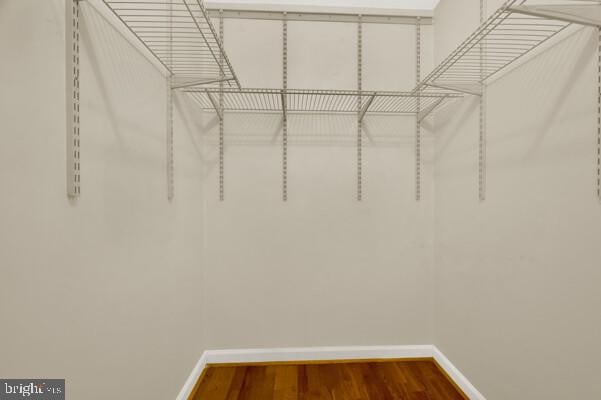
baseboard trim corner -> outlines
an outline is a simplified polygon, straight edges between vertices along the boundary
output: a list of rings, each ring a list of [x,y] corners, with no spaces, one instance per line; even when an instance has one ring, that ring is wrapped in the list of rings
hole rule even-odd
[[[192,393],[195,388],[196,384],[200,378],[207,365],[206,351],[203,353],[191,372],[184,385],[177,397],[176,400],[188,400]]]
[[[463,392],[470,400],[487,400],[466,377],[461,372],[458,368],[453,365],[450,361],[436,346],[432,346],[432,356],[437,363],[446,373],[449,377]]]
[[[208,350],[203,353],[178,396],[176,400],[188,400],[207,365],[212,364],[245,363],[304,361],[339,360],[384,359],[406,359],[433,358],[470,400],[487,400],[469,381],[444,355],[435,345],[410,345],[406,346],[364,346],[330,347],[284,348],[213,350]]]

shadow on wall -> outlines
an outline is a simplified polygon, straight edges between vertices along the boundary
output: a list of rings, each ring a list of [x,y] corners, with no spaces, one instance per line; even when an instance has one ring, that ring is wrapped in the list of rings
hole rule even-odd
[[[597,30],[579,27],[565,32],[560,39],[502,71],[488,85],[487,113],[488,117],[487,131],[488,141],[490,145],[513,141],[524,136],[531,136],[531,141],[524,151],[512,157],[512,161],[523,161],[531,159],[537,154],[552,126],[557,126],[561,113],[573,93],[575,80],[585,72],[595,57],[598,43]],[[474,124],[473,129],[477,135],[478,123],[477,113],[479,101],[476,96],[469,96],[446,107],[437,114],[436,129],[445,129],[447,133],[440,140],[436,150],[435,160],[439,159],[461,131],[465,129],[465,123],[471,118]],[[591,118],[590,109],[583,109],[577,113],[581,118]],[[596,94],[591,90],[591,110],[596,101]],[[595,87],[596,79],[591,75],[591,89]],[[477,143],[476,135],[473,143]],[[496,112],[502,108],[503,112]]]
[[[155,155],[165,153],[167,122],[167,83],[165,74],[149,60],[150,55],[142,52],[92,5],[82,3],[80,19],[82,62],[87,68],[81,72],[82,88],[82,129],[91,134],[85,139],[90,143],[102,141],[100,137],[93,138],[92,131],[99,135],[111,135],[114,140],[106,156],[114,157],[113,162],[127,161],[130,166],[139,164],[161,174],[164,170],[166,160]],[[203,132],[218,126],[218,120],[214,118],[205,124],[196,104],[188,101],[186,95],[174,91],[174,142],[180,142],[179,135],[187,135],[193,145],[185,148],[178,148],[176,154],[176,169],[182,174],[195,173],[187,168],[195,168],[193,163],[186,162],[189,157],[199,157],[205,166],[211,168],[218,162],[217,154],[204,154],[202,148]],[[86,85],[94,85],[100,95],[92,99],[87,94]],[[151,152],[140,150],[152,148]],[[91,129],[100,125],[102,129]],[[136,93],[135,97],[127,94]]]
[[[318,146],[355,146],[357,137],[357,120],[355,115],[328,114],[322,113],[301,113],[288,115],[288,144],[293,145]],[[282,115],[277,113],[226,112],[224,133],[227,145],[281,145],[282,137]],[[363,145],[373,147],[394,147],[414,144],[414,116],[372,115],[365,117],[363,124]],[[218,144],[218,120],[214,113],[196,111],[203,114],[203,122],[194,128],[204,131],[209,144]]]
[[[159,118],[166,114],[164,104],[156,100],[162,97],[166,98],[166,81],[162,73],[155,67],[128,40],[122,40],[123,35],[92,6],[82,3],[80,21],[81,59],[81,112],[82,130],[97,135],[110,135],[115,139],[107,155],[116,156],[115,162],[127,158],[128,163],[140,163],[155,170],[164,169],[164,163],[152,153],[141,149],[155,149],[165,144],[165,125],[156,126],[157,114],[160,110]],[[93,97],[87,95],[86,85],[94,86],[99,96]],[[90,142],[99,143],[104,139],[91,134],[85,139]],[[135,96],[127,95],[134,92]]]
[[[208,131],[218,130],[219,124],[219,120],[216,114],[208,117],[199,111],[198,104],[190,97],[180,92],[176,92],[174,96],[174,106],[182,122],[182,126],[188,134],[193,145],[193,151],[195,156],[201,159],[203,167],[203,178],[209,177],[219,164],[219,149],[215,146],[204,146],[203,142]],[[173,134],[177,135],[178,131]]]
[[[357,124],[355,115],[307,113],[303,114],[288,114],[288,143],[290,147],[303,146],[328,147],[355,147],[357,143]],[[283,127],[281,113],[227,112],[225,116],[224,130],[225,148],[227,154],[227,147],[236,146],[244,147],[253,146],[264,146],[281,147]],[[202,111],[194,99],[184,93],[178,93],[174,98],[185,129],[191,133],[196,153],[203,161],[207,175],[217,167],[219,162],[219,119],[215,113]],[[365,118],[363,125],[363,147],[368,148],[397,148],[412,152],[415,144],[415,121],[413,116],[372,115]],[[428,130],[428,126],[424,124],[423,134],[425,142],[432,137]]]
[[[539,69],[533,62],[524,66],[524,74],[533,75],[536,79],[526,81],[535,86],[535,80],[537,80],[536,89],[548,87],[547,83],[551,81],[560,84],[558,92],[549,90],[545,93],[541,93],[541,101],[548,100],[543,104],[547,111],[541,119],[543,123],[542,127],[534,129],[538,132],[534,137],[531,146],[523,157],[531,158],[539,149],[551,127],[555,125],[562,109],[574,88],[573,81],[585,72],[591,60],[597,56],[596,52],[598,44],[598,34],[596,29],[582,28],[575,33],[558,44],[554,47],[555,51],[549,51],[539,56],[546,67]],[[557,75],[564,73],[563,80],[557,80]],[[596,101],[596,97],[591,97],[591,104]],[[591,80],[591,87],[595,81]]]

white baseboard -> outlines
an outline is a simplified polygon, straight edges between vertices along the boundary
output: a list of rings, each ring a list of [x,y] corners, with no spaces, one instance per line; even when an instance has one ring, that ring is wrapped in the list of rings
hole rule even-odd
[[[177,400],[188,400],[196,384],[207,364],[206,357],[206,351],[201,356],[199,360],[196,364],[176,399]]]
[[[434,358],[448,375],[463,391],[472,400],[486,400],[483,396],[455,366],[433,345],[411,345],[407,346],[365,346],[331,347],[287,348],[259,349],[209,350],[204,352],[176,400],[187,400],[207,364],[240,363],[302,361],[337,360],[389,359]]]
[[[278,362],[293,361],[345,360],[346,359],[369,359],[392,358],[413,358],[432,357],[431,345],[418,345],[416,346],[364,346],[342,347],[318,347],[296,348],[253,349],[231,350],[210,350],[205,353],[209,364],[228,363]]]
[[[432,346],[433,353],[433,357],[438,364],[469,398],[471,400],[486,400],[485,398],[471,383],[445,356],[436,346]]]

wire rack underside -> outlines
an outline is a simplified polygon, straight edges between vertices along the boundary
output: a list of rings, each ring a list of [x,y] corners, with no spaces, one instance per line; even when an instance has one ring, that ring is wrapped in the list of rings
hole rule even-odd
[[[543,17],[514,12],[515,8],[527,4],[525,0],[509,0],[489,18],[419,84],[418,89],[422,91],[431,90],[444,90],[463,91],[467,93],[476,92],[483,82],[507,66],[530,52],[569,26],[569,22]],[[554,3],[568,5],[592,3],[597,4],[599,2],[566,0]]]
[[[224,89],[223,94],[223,111],[239,111],[309,113],[342,113],[355,114],[362,111],[363,114],[416,114],[420,111],[426,110],[430,112],[447,101],[461,96],[449,93],[442,94],[436,93],[420,94],[419,99],[414,93],[402,92],[362,92],[350,90],[345,91],[329,90],[302,90],[288,89],[285,95],[283,90],[275,89]],[[188,89],[184,91],[195,99],[204,111],[214,111],[218,110],[219,89],[211,88],[204,89]],[[361,110],[357,109],[357,97],[361,95],[362,103]]]
[[[208,84],[222,80],[239,86],[236,76],[218,38],[216,31],[201,0],[146,0],[142,1],[102,0],[110,9],[160,62],[173,76],[175,83],[183,85],[195,83],[200,84]]]

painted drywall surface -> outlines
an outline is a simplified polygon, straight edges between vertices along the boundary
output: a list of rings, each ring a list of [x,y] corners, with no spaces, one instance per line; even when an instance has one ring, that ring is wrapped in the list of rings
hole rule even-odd
[[[512,70],[501,74],[488,88],[488,132],[487,199],[483,204],[478,201],[478,100],[467,99],[448,108],[436,116],[435,180],[436,184],[435,216],[436,344],[489,400],[538,400],[591,399],[601,397],[601,346],[601,316],[599,312],[601,276],[601,208],[596,197],[596,63],[597,33],[590,29],[568,31],[547,50],[539,53]],[[464,11],[478,8],[478,0],[443,0],[436,11],[436,59],[444,57],[460,39],[461,26],[477,24],[478,14]]]
[[[294,115],[289,116],[288,203],[282,203],[281,115],[226,114],[225,122],[225,203],[218,202],[218,169],[215,164],[208,174],[204,191],[206,211],[206,337],[208,349],[228,348],[425,343],[431,341],[431,294],[426,288],[431,274],[432,221],[431,158],[429,152],[429,133],[424,131],[423,201],[416,204],[414,186],[414,119],[410,117],[367,117],[365,124],[363,180],[364,202],[356,202],[356,116]],[[356,24],[289,22],[289,88],[356,89]],[[415,83],[415,28],[411,26],[376,26],[365,24],[364,29],[364,85],[366,89],[411,90]],[[233,64],[239,66],[240,79],[248,87],[263,85],[281,88],[281,22],[227,20],[225,26],[225,44]],[[206,149],[217,163],[217,133],[215,117],[206,115]],[[424,60],[432,60],[431,28],[424,28]],[[260,36],[243,35],[242,31],[251,30]]]
[[[0,201],[0,376],[7,378],[45,377],[67,379],[68,398],[87,400],[112,398],[161,400],[175,398],[203,350],[201,289],[202,203],[201,196],[202,160],[197,149],[198,132],[193,129],[194,121],[182,120],[176,112],[175,163],[175,200],[167,202],[165,170],[165,80],[155,68],[94,12],[86,2],[82,2],[81,35],[81,154],[82,198],[71,203],[66,196],[65,170],[64,1],[6,0],[0,4],[0,36],[2,89],[0,93],[0,129],[3,143],[0,147],[0,179],[3,188]]]

